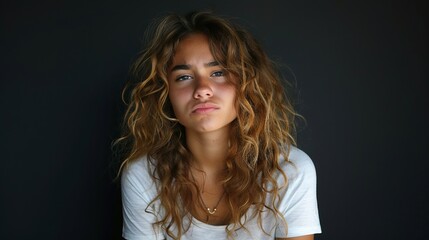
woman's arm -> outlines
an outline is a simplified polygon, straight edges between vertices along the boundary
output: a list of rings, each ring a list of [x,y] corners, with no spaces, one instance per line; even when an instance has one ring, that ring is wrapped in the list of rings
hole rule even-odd
[[[286,238],[276,238],[276,240],[314,240],[314,236],[313,234],[311,235],[302,236],[298,237]]]
[[[307,154],[296,148],[292,148],[288,159],[294,164],[286,164],[282,166],[288,178],[288,187],[284,190],[280,190],[280,200],[278,209],[281,211],[286,221],[286,226],[279,225],[278,231],[275,236],[281,239],[303,240],[314,239],[314,234],[321,232],[317,206],[316,181],[316,171],[313,163]]]
[[[123,237],[126,239],[162,239],[164,238],[160,228],[153,226],[153,223],[157,221],[157,213],[159,212],[155,204],[149,205],[151,203],[151,199],[155,198],[156,194],[155,184],[151,177],[147,168],[148,167],[147,160],[143,158],[131,163],[124,168],[122,173],[121,180],[122,203],[123,207]]]

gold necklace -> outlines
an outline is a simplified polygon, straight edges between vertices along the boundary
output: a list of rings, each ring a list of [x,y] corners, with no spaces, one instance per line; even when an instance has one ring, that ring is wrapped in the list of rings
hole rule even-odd
[[[209,215],[208,214],[207,217],[207,222],[210,214],[211,215],[214,215],[217,210],[217,208],[224,196],[225,195],[225,191],[224,190],[221,196],[216,204],[213,208],[213,210],[212,210],[208,207],[207,206],[204,201],[201,193],[198,191],[199,198],[204,207],[207,211]],[[203,185],[202,192],[204,192],[205,180],[205,176],[203,179]],[[192,172],[191,171],[191,175],[196,184],[196,182],[197,182]]]
[[[221,201],[225,193],[224,191],[222,194],[222,195],[214,207],[212,211],[209,207],[206,206],[206,205],[201,195],[200,197],[202,202],[208,213],[211,215],[215,214],[216,210],[217,212],[217,207]]]

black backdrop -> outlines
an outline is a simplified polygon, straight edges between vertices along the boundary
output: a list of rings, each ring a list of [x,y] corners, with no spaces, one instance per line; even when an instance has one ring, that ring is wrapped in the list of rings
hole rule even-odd
[[[113,183],[110,144],[117,136],[123,107],[120,98],[120,92],[126,80],[128,68],[139,49],[145,26],[155,17],[168,12],[182,13],[196,9],[211,9],[220,14],[232,17],[250,29],[264,45],[271,57],[291,69],[293,74],[285,68],[285,76],[295,75],[297,109],[308,120],[306,125],[301,124],[298,138],[299,146],[312,157],[318,172],[318,191],[320,214],[323,232],[317,239],[424,239],[429,222],[428,171],[428,100],[428,4],[423,1],[211,1],[51,1],[1,1],[1,86],[0,90],[1,156],[1,209],[0,239],[119,239],[122,225],[118,183]]]

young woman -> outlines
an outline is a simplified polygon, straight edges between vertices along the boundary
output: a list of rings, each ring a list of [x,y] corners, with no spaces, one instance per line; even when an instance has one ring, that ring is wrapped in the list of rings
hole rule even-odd
[[[134,83],[130,86],[129,103],[125,118],[124,134],[117,142],[128,146],[127,155],[121,167],[122,198],[124,222],[123,238],[131,239],[313,239],[313,234],[320,233],[316,195],[316,178],[314,166],[310,158],[294,146],[294,119],[296,115],[284,92],[281,81],[271,62],[259,45],[247,31],[223,18],[204,12],[194,12],[185,16],[169,15],[158,21],[148,35],[149,42],[132,67]]]

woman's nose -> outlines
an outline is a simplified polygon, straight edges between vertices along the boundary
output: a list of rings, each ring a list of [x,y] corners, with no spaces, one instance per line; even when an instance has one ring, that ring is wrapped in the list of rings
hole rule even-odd
[[[196,99],[200,99],[209,98],[213,96],[213,92],[212,87],[210,83],[210,79],[209,79],[205,77],[197,77],[196,79],[196,83],[194,93],[194,98]]]

